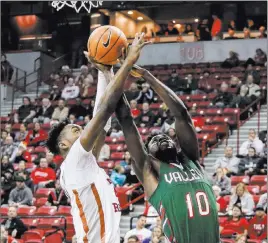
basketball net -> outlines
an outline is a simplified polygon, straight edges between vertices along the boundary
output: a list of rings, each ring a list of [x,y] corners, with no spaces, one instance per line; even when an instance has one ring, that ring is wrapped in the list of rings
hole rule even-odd
[[[62,9],[65,6],[75,9],[75,10],[78,14],[83,7],[88,13],[90,13],[92,8],[97,8],[100,6],[102,6],[103,1],[52,1],[52,7],[56,9],[58,11]]]

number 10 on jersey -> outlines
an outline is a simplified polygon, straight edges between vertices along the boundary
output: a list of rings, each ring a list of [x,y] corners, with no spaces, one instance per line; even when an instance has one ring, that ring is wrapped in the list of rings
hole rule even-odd
[[[187,205],[189,218],[193,218],[194,216],[194,211],[193,200],[197,200],[196,201],[200,217],[201,216],[205,216],[209,214],[209,204],[207,196],[205,192],[198,191],[200,192],[196,192],[195,197],[196,198],[192,198],[191,194],[189,193],[186,194],[186,203]]]

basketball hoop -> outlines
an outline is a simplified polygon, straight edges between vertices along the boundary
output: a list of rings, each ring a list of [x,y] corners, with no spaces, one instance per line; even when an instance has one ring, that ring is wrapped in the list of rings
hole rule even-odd
[[[83,7],[88,13],[90,13],[92,8],[97,8],[100,6],[102,6],[103,1],[52,1],[52,7],[56,9],[58,11],[62,9],[65,6],[75,9],[75,10],[78,14]]]

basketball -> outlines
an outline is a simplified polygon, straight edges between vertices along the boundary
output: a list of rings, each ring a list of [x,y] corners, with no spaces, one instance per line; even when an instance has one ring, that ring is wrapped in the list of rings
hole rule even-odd
[[[105,25],[107,26],[102,26],[94,30],[91,34],[88,40],[88,44],[87,45],[89,54],[96,62],[108,65],[113,65],[117,63],[118,61],[118,57],[119,59],[122,54],[122,48],[126,48],[128,43],[125,35],[119,28],[109,25]]]

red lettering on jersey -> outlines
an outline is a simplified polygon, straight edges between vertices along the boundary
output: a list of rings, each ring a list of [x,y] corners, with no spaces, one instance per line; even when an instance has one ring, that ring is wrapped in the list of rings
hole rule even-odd
[[[114,212],[120,212],[121,210],[121,208],[119,204],[117,203],[112,203],[112,204],[114,208]]]

